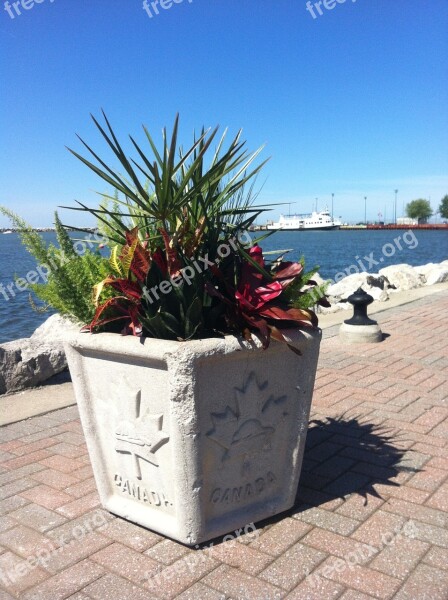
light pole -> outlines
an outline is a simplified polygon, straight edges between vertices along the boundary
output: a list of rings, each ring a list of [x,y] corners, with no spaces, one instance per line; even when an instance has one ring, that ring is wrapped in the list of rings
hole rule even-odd
[[[364,218],[365,216],[364,221],[365,225],[367,226],[367,216],[366,218],[367,210],[367,196],[364,197],[365,205],[365,211]]]
[[[331,218],[333,222],[334,220],[334,193],[332,193],[332,197],[331,212]]]
[[[315,210],[317,213],[318,208],[317,210],[318,204],[318,199],[316,196],[315,201]]]
[[[399,190],[397,189],[395,189],[395,197],[394,214],[394,224],[397,224],[397,195]]]

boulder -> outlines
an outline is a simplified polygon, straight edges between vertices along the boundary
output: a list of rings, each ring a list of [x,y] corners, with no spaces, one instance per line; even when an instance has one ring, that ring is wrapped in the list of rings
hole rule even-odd
[[[0,395],[39,385],[67,368],[67,364],[63,344],[63,340],[68,331],[78,331],[80,326],[57,314],[46,320],[30,337],[17,340],[0,345]]]
[[[415,271],[420,275],[422,275],[426,278],[428,273],[439,266],[439,265],[432,263],[427,263],[429,264],[414,267]]]
[[[386,276],[380,275],[382,276],[376,275],[368,275],[366,282],[371,288],[377,288],[381,290],[387,290],[390,286],[391,288],[390,283]]]
[[[380,270],[378,274],[385,276],[396,291],[406,291],[422,287],[426,282],[425,276],[417,272],[416,269],[406,264],[399,264],[386,267]]]
[[[366,285],[369,274],[364,272],[349,275],[345,277],[338,282],[330,286],[327,291],[327,295],[333,299],[333,302],[337,302],[340,300],[346,301],[348,297],[356,291],[360,287]]]
[[[445,267],[435,265],[433,269],[426,273],[425,278],[426,276],[426,285],[434,285],[439,283],[443,283],[448,281],[448,265]]]
[[[327,292],[331,304],[346,303],[349,296],[353,294],[360,287],[369,294],[376,300],[383,302],[389,300],[389,295],[388,291],[391,286],[387,277],[363,272],[350,275],[329,287]]]

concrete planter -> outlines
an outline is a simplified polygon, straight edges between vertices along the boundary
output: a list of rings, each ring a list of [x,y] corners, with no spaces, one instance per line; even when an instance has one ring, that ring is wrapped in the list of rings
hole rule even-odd
[[[321,336],[321,331],[306,332],[295,329],[287,331],[291,342],[302,351],[302,357],[295,354],[286,345],[272,341],[268,350],[262,350],[258,342],[252,344],[231,336],[183,342],[125,337],[115,334],[76,334],[66,345],[67,356],[100,498],[105,508],[115,514],[184,543],[193,545],[233,531],[246,525],[289,509],[294,503],[302,462]]]

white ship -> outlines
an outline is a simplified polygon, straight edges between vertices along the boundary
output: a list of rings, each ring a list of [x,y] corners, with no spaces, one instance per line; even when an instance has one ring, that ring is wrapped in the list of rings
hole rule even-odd
[[[291,231],[308,230],[328,230],[339,229],[342,224],[340,221],[334,219],[327,208],[325,210],[318,212],[314,211],[310,214],[281,215],[278,222],[271,222],[266,224],[266,229],[271,230],[287,230]]]
[[[10,234],[14,233],[10,230],[6,230],[8,231],[4,231],[3,234]]]

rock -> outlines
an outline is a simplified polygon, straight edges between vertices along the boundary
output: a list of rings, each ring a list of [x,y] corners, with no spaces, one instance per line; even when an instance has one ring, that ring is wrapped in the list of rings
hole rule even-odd
[[[367,285],[362,286],[362,288],[372,296],[374,300],[382,302],[387,301],[389,298],[389,294],[387,290],[381,289],[375,286],[371,287]]]
[[[394,265],[386,267],[380,270],[379,274],[387,277],[391,285],[395,287],[396,291],[406,291],[422,287],[426,282],[424,275],[420,274],[412,267],[406,264],[402,264],[398,265]]]
[[[335,300],[345,300],[360,287],[365,285],[370,274],[363,272],[349,275],[338,282],[330,286],[327,291],[327,295],[331,297]]]
[[[382,276],[372,275],[368,275],[366,282],[370,287],[371,288],[378,288],[381,290],[386,290],[390,287],[390,283],[386,276]]]
[[[316,283],[317,285],[321,285],[325,283],[326,280],[325,280],[321,277],[319,273],[316,273],[312,278]]]
[[[426,285],[432,285],[448,281],[448,267],[440,267],[436,265],[433,269],[426,273]]]
[[[52,316],[35,331],[30,338],[24,338],[0,345],[0,394],[8,393],[26,388],[37,386],[67,368],[67,364],[62,340],[68,331],[78,331],[80,326],[56,314]]]
[[[422,275],[426,278],[427,274],[434,269],[438,267],[439,266],[433,263],[427,263],[429,264],[414,267],[415,271],[420,275]]]
[[[382,276],[374,275],[363,272],[361,273],[353,274],[346,277],[337,283],[329,287],[327,293],[331,304],[336,303],[347,302],[348,297],[354,293],[360,287],[371,295],[376,300],[383,302],[389,299],[388,289],[390,288],[390,283],[386,276]]]

